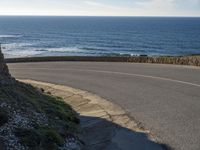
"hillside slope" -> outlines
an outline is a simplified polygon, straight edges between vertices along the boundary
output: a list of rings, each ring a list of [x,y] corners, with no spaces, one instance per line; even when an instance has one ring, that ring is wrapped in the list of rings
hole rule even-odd
[[[78,137],[80,132],[79,125],[79,121],[78,116],[75,111],[60,98],[51,96],[51,94],[45,94],[42,89],[36,89],[29,85],[19,82],[12,78],[10,74],[7,66],[4,62],[4,57],[0,50],[0,150],[9,150],[13,149],[20,150],[55,150],[59,149],[62,150],[81,149],[82,145]]]

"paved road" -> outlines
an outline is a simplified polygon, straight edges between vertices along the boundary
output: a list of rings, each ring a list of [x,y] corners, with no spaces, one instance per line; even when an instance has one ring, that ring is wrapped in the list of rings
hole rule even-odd
[[[10,71],[15,78],[32,79],[66,85],[95,93],[121,106],[133,117],[143,123],[143,125],[149,129],[165,142],[177,150],[200,150],[200,69],[193,67],[174,66],[168,65],[136,64],[126,63],[106,63],[84,62],[50,62],[46,63],[31,63],[9,64]]]

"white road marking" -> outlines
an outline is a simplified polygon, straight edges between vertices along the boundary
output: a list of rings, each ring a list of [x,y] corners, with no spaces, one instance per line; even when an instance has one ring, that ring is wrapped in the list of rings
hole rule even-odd
[[[73,71],[77,71],[92,72],[101,73],[114,74],[125,75],[130,76],[141,77],[154,79],[167,81],[179,83],[188,85],[193,86],[200,87],[200,85],[198,84],[193,83],[185,81],[184,81],[173,79],[162,77],[152,76],[148,75],[136,74],[131,73],[117,72],[113,71],[99,70],[82,69],[65,69],[49,68],[12,68],[15,70],[46,70],[61,71],[69,70]]]

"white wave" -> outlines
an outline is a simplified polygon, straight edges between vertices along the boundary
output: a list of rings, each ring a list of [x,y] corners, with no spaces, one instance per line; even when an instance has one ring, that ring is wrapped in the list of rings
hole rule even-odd
[[[84,54],[86,55],[92,51],[88,50],[87,50],[76,47],[70,47],[52,48],[36,48],[31,46],[35,44],[33,43],[11,43],[9,44],[5,44],[2,46],[6,48],[4,50],[3,48],[3,53],[4,53],[6,58],[23,57],[40,56],[50,56],[64,55],[68,54],[69,55],[80,55],[80,52],[83,56]],[[62,53],[64,54],[61,54]]]
[[[71,47],[53,48],[36,48],[31,46],[35,44],[33,43],[11,43],[9,44],[4,44],[3,47],[3,52],[7,58],[10,57],[26,57],[44,55],[49,55],[53,54],[56,55],[56,53],[82,53],[87,51],[85,50],[83,50],[76,47]]]
[[[37,52],[34,48],[28,47],[34,44],[32,43],[11,43],[9,44],[3,44],[3,50],[2,50],[6,58],[15,57],[27,57],[37,55],[43,53],[38,51]]]
[[[17,38],[22,37],[22,35],[0,35],[0,38]]]
[[[85,52],[86,50],[81,49],[77,47],[62,47],[60,48],[49,48],[45,49],[46,51],[51,52],[67,52],[74,53]]]
[[[7,44],[3,44],[3,45],[6,49],[15,48],[24,47],[33,45],[33,43],[11,43]]]
[[[11,51],[7,51],[3,50],[3,52],[6,58],[8,58],[13,57],[11,58],[16,57],[30,57],[35,55],[39,55],[42,53],[34,50],[28,49],[27,50],[23,50]]]

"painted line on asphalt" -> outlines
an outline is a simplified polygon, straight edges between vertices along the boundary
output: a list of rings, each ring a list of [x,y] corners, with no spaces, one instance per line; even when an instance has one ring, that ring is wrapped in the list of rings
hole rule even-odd
[[[141,77],[154,79],[167,81],[179,83],[188,85],[193,86],[200,87],[200,85],[198,84],[193,83],[185,81],[178,80],[174,79],[167,78],[154,76],[147,75],[137,74],[131,73],[117,72],[113,71],[99,70],[83,69],[65,69],[49,68],[13,68],[13,70],[45,70],[60,71],[68,71],[66,70],[77,71],[88,72],[103,73],[112,74],[125,75],[130,76]]]

